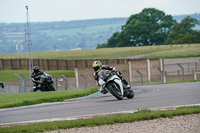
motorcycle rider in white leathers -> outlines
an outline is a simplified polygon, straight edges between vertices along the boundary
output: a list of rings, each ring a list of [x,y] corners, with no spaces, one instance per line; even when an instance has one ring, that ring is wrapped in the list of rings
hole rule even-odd
[[[95,71],[93,75],[94,75],[94,78],[97,82],[99,79],[99,73],[104,72],[106,71],[100,71],[103,70],[107,70],[108,73],[109,69],[111,71],[115,71],[117,76],[120,78],[127,87],[127,89],[130,89],[131,87],[128,83],[123,77],[121,72],[120,71],[116,71],[115,67],[111,67],[107,65],[101,65],[103,64],[99,61],[94,61],[93,63],[93,67],[94,71]],[[101,88],[100,92],[104,94],[108,93],[107,92],[107,91]]]

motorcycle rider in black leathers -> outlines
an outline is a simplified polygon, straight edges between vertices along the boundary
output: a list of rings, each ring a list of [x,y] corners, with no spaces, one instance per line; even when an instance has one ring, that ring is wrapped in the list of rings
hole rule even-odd
[[[43,71],[40,71],[38,66],[34,66],[33,71],[31,75],[31,77],[34,83],[33,90],[34,92],[40,89],[42,87],[38,87],[40,81],[40,77],[43,73]]]
[[[94,71],[95,71],[93,75],[95,80],[98,81],[99,78],[98,73],[99,71],[103,69],[113,71],[115,71],[117,76],[122,80],[125,85],[126,85],[127,89],[130,89],[131,87],[128,83],[123,77],[121,72],[120,71],[116,71],[115,67],[111,67],[107,65],[101,65],[103,64],[99,61],[94,61],[93,63],[93,67]],[[105,90],[100,90],[101,93],[105,94],[108,92]]]

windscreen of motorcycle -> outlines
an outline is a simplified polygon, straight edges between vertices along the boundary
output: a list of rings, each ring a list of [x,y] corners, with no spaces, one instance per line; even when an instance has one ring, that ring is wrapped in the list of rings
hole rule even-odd
[[[99,79],[100,77],[101,79],[107,75],[108,74],[108,70],[102,69],[98,72]]]

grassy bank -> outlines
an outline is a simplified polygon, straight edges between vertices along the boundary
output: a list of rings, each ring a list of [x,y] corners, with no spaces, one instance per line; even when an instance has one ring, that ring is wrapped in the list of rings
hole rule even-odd
[[[195,57],[199,57],[200,55],[200,44],[186,44],[182,45],[169,45],[151,46],[131,47],[124,47],[112,48],[92,49],[87,50],[67,51],[63,51],[47,52],[33,53],[33,58],[36,59],[66,59],[70,60],[91,59],[103,59],[114,58],[130,56],[141,55],[147,54],[147,58],[176,58]],[[16,54],[0,54],[0,58],[7,59],[24,59],[29,57],[27,53],[18,53]]]
[[[21,74],[25,76],[25,77],[29,77],[29,70],[0,70],[0,76],[1,74],[0,79],[0,81],[13,81],[18,80],[16,76],[14,75],[16,74],[20,75]],[[67,77],[74,77],[75,75],[75,74],[74,70],[58,70],[56,71],[44,71],[47,73],[53,76],[54,77],[63,75]]]
[[[163,51],[159,51],[159,50],[156,52],[150,53],[148,56],[148,58],[154,58],[152,59],[161,58],[184,58],[195,57],[199,57],[200,55],[200,45],[176,45],[172,46],[171,44],[171,48],[173,49],[167,49]]]
[[[0,128],[0,132],[5,133],[22,133],[20,132],[28,133],[43,132],[53,130],[65,129],[79,127],[77,128],[82,127],[88,126],[90,127],[104,125],[119,123],[132,122],[144,120],[149,120],[153,119],[170,117],[183,115],[194,114],[200,113],[200,107],[198,106],[194,106],[190,107],[181,107],[174,110],[157,111],[143,110],[136,113],[124,114],[118,114],[110,115],[102,117],[95,117],[87,119],[82,119],[66,121],[45,122],[44,122],[26,125],[17,125],[9,127],[2,127]]]
[[[47,103],[51,102],[62,101],[65,99],[69,99],[79,97],[86,96],[90,94],[94,93],[98,91],[97,88],[92,88],[90,89],[82,89],[70,90],[60,91],[44,92],[26,93],[8,94],[2,94],[0,97],[0,108],[16,107],[21,106],[37,104],[42,103]]]

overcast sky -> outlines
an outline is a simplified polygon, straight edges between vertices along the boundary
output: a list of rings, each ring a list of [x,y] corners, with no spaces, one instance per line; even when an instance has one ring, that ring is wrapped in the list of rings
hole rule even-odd
[[[60,21],[81,20],[85,19],[106,18],[126,17],[130,17],[130,15],[135,14],[141,12],[145,8],[153,7],[165,12],[166,14],[175,15],[189,14],[196,13],[200,13],[200,0],[0,0],[0,22],[6,22],[10,23],[17,22],[26,22],[26,10],[25,6],[29,6],[30,20],[32,22],[37,22]]]

